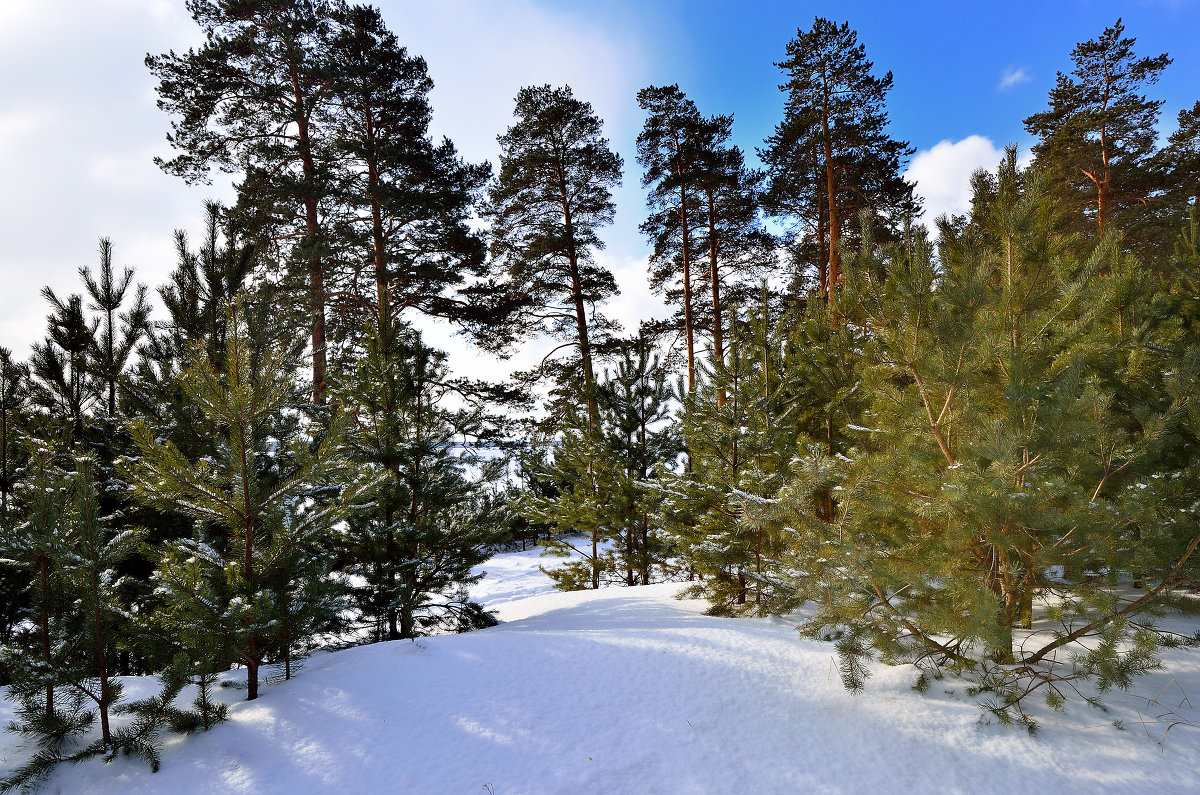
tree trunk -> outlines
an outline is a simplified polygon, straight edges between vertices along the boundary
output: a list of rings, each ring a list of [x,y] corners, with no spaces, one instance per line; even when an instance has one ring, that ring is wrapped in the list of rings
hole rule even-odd
[[[716,239],[716,204],[713,190],[710,186],[707,190],[708,218],[708,249],[713,315],[713,334],[714,356],[717,363],[723,364],[724,360],[723,332],[718,261],[718,249]],[[728,399],[725,390],[721,389],[717,398],[718,408],[723,407]]]
[[[573,232],[572,215],[566,196],[566,184],[562,186],[562,206],[564,222],[566,228],[568,263],[579,345],[583,370],[584,388],[590,423],[593,428],[599,427],[599,415],[595,392],[595,381],[585,307],[578,261],[578,254]]]
[[[244,659],[247,671],[247,701],[255,700],[258,696],[258,674],[260,663],[258,660]]]
[[[285,577],[281,587],[282,617],[282,632],[284,663],[285,680],[290,680],[291,676],[291,660],[290,609],[287,594],[287,582]]]
[[[323,262],[317,249],[319,234],[318,200],[314,192],[315,164],[313,160],[309,121],[306,116],[302,115],[297,121],[297,134],[305,193],[303,200],[305,212],[305,232],[303,240],[308,261],[309,294],[312,330],[311,343],[312,347],[313,401],[316,405],[325,403],[326,356],[325,291]],[[297,86],[296,91],[297,108],[304,108],[305,104]]]
[[[641,584],[646,585],[650,583],[650,575],[651,561],[648,540],[649,535],[648,514],[644,511],[641,516]]]
[[[840,257],[838,215],[837,210],[835,172],[829,118],[828,80],[822,64],[822,81],[826,94],[823,98],[821,113],[822,137],[826,183],[826,199],[828,203],[829,269],[827,284],[827,303],[833,311],[831,315],[831,325],[837,326],[836,312],[837,292],[840,281]]]
[[[690,266],[690,238],[685,188],[681,183],[680,192],[680,214],[682,241],[681,247],[683,274],[682,278],[684,319],[687,363],[687,389],[689,395],[694,391],[696,372],[694,350],[694,324],[692,314],[691,281]]]
[[[42,554],[39,558],[39,564],[41,599],[41,608],[40,612],[42,641],[44,660],[48,667],[51,663],[51,649],[48,600],[48,569],[46,556]],[[46,710],[46,717],[54,715],[54,685],[47,685],[45,694]]]
[[[599,587],[598,535],[598,529],[593,529],[591,534],[592,548],[592,588],[597,591]]]
[[[108,679],[108,671],[105,647],[105,639],[102,625],[101,610],[99,602],[100,584],[97,576],[93,576],[92,585],[96,599],[93,605],[93,629],[97,651],[97,671],[99,682],[99,696],[97,704],[101,722],[102,740],[106,747],[110,742],[111,738],[109,721],[110,689]]]
[[[413,607],[413,603],[415,599],[415,588],[406,585],[405,590],[404,597],[401,603],[399,612],[400,626],[400,639],[410,639],[415,638],[415,620]]]

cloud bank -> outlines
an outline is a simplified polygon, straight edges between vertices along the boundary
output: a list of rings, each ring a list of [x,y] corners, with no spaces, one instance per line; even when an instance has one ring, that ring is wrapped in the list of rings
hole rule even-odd
[[[175,263],[172,232],[179,227],[200,235],[205,199],[232,199],[229,180],[214,174],[214,186],[190,186],[159,171],[151,157],[170,153],[165,137],[170,119],[155,107],[154,80],[142,62],[146,52],[182,51],[201,42],[200,30],[185,12],[182,0],[0,0],[0,186],[0,284],[0,343],[23,359],[32,343],[42,337],[47,309],[37,295],[44,284],[62,296],[80,290],[76,269],[97,263],[97,240],[104,235],[113,239],[117,267],[134,266],[138,279],[154,287],[163,283]],[[434,82],[432,134],[450,137],[469,161],[496,160],[496,137],[512,123],[513,100],[520,86],[532,84],[568,84],[604,118],[611,138],[635,136],[640,120],[634,94],[646,81],[640,45],[625,32],[582,23],[574,10],[548,10],[530,0],[503,2],[380,0],[383,17],[409,51],[426,58]],[[634,294],[636,285],[621,285]]]

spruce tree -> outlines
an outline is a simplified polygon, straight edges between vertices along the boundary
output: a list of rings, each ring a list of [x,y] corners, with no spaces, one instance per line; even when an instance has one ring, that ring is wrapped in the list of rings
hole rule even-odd
[[[500,171],[490,187],[485,216],[492,224],[492,255],[507,271],[522,305],[511,324],[516,333],[543,332],[576,348],[579,358],[579,371],[561,373],[560,383],[575,385],[593,424],[598,423],[594,347],[611,330],[611,324],[594,311],[594,305],[619,292],[611,272],[595,263],[594,252],[603,247],[598,230],[612,221],[615,209],[610,190],[621,183],[622,160],[602,136],[602,124],[589,103],[576,99],[569,87],[554,88],[547,86],[521,88],[516,99],[516,122],[501,137]]]

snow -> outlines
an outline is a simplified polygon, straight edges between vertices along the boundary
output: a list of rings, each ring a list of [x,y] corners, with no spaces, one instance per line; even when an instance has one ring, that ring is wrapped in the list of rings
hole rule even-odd
[[[492,629],[315,654],[293,681],[267,685],[256,702],[241,702],[241,690],[218,691],[231,705],[229,721],[203,735],[167,740],[159,774],[125,758],[107,765],[95,760],[57,772],[45,792],[116,793],[607,793],[1067,792],[1196,792],[1200,755],[1200,730],[1180,725],[1159,745],[1167,724],[1141,725],[1137,716],[1159,714],[1146,697],[1174,707],[1186,696],[1200,697],[1200,665],[1184,651],[1167,654],[1168,671],[1139,681],[1135,694],[1109,695],[1109,714],[1073,701],[1062,714],[1033,704],[1042,732],[987,725],[960,682],[935,680],[925,696],[912,690],[912,668],[876,666],[863,694],[853,696],[841,688],[832,646],[801,640],[788,620],[705,617],[703,602],[676,599],[680,583],[568,593],[555,593],[537,566],[559,562],[532,551],[498,556],[481,567],[488,575],[472,592],[504,622]],[[15,740],[0,737],[0,769],[19,760]],[[130,679],[126,688],[133,699],[150,692],[152,681]],[[1176,712],[1195,721],[1199,716],[1185,703]],[[11,705],[0,701],[0,721],[11,717]]]

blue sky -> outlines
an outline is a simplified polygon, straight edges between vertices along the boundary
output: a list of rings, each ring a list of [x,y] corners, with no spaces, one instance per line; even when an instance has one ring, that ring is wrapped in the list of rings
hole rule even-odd
[[[652,53],[653,78],[679,83],[702,105],[723,112],[733,109],[742,125],[760,136],[778,120],[781,106],[778,71],[774,66],[798,27],[809,27],[815,14],[850,23],[879,71],[893,71],[896,84],[889,105],[896,133],[922,149],[946,138],[957,140],[978,133],[996,139],[1025,139],[1020,121],[1043,105],[1057,71],[1070,69],[1069,53],[1076,43],[1094,37],[1121,16],[1143,55],[1168,51],[1176,59],[1155,92],[1172,112],[1200,98],[1200,52],[1193,39],[1200,24],[1200,10],[1194,2],[894,3],[849,1],[832,4],[784,2],[731,3],[714,1],[645,3],[622,0],[599,5],[586,12],[594,23],[607,27],[640,26],[633,34],[645,51]],[[1007,69],[1021,69],[1027,79],[1002,91],[996,89]],[[654,33],[672,31],[671,44],[662,50],[654,44]]]
[[[678,83],[705,113],[734,113],[736,141],[751,153],[782,115],[781,75],[773,65],[798,27],[808,27],[817,13],[851,23],[879,72],[892,70],[896,84],[888,104],[893,136],[908,140],[919,150],[910,173],[932,213],[965,209],[967,179],[974,168],[994,165],[1005,142],[1029,143],[1020,121],[1043,107],[1057,70],[1070,70],[1069,50],[1122,17],[1141,55],[1167,51],[1176,59],[1152,94],[1164,100],[1163,133],[1171,131],[1176,112],[1200,99],[1199,0],[1119,2],[967,3],[882,3],[718,2],[714,0],[606,0],[602,3],[528,0],[380,0],[384,18],[410,50],[427,58],[433,80],[434,130],[450,137],[471,160],[497,159],[496,137],[510,123],[513,98],[522,84],[569,84],[605,118],[610,139],[626,160],[626,182],[617,195],[617,222],[603,235],[609,246],[600,261],[615,271],[624,293],[608,310],[628,324],[663,309],[645,288],[646,245],[636,230],[645,213],[633,142],[643,121],[634,96],[644,85]],[[163,174],[150,163],[154,154],[166,154],[167,118],[155,108],[153,82],[141,63],[145,53],[184,48],[199,42],[198,30],[183,10],[183,0],[0,0],[0,339],[22,356],[43,331],[44,308],[36,292],[45,283],[61,294],[78,290],[76,268],[95,263],[97,238],[113,237],[118,265],[130,265],[153,287],[173,268],[172,231],[179,227],[198,232],[204,198],[230,198],[228,182],[195,188]],[[428,332],[455,357],[473,356],[443,327]]]

